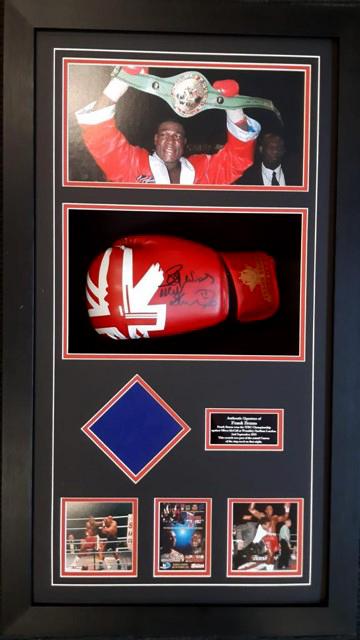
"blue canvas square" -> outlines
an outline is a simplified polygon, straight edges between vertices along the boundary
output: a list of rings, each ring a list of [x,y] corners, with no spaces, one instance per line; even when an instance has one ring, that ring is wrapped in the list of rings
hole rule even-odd
[[[92,424],[90,431],[97,436],[112,453],[129,468],[132,473],[137,474],[184,429],[174,417],[173,418],[155,397],[137,381],[111,405],[109,409]]]

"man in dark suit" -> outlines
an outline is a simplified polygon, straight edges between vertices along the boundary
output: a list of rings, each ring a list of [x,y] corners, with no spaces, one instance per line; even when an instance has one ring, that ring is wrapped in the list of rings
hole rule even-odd
[[[245,172],[241,179],[237,181],[237,184],[250,185],[263,185],[275,188],[279,186],[296,185],[301,185],[301,178],[296,173],[287,158],[285,160],[286,150],[284,140],[281,135],[274,133],[266,133],[261,136],[257,149],[258,161]]]

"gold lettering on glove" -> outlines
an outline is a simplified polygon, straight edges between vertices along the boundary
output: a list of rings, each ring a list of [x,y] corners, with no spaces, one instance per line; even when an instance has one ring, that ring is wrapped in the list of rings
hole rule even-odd
[[[239,275],[239,279],[244,285],[249,287],[250,291],[253,292],[258,284],[261,288],[262,295],[265,301],[272,302],[272,296],[267,285],[267,281],[269,276],[266,272],[263,264],[258,262],[255,267],[248,265],[241,271]]]

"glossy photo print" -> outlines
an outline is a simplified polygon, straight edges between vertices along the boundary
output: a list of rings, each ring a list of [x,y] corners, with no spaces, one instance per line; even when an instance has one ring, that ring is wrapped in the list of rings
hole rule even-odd
[[[61,577],[134,577],[137,573],[137,498],[61,498]]]
[[[171,499],[167,500],[156,498],[155,503],[154,564],[154,576],[160,577],[165,576],[169,577],[186,576],[191,577],[211,575],[211,499],[187,498]]]
[[[219,62],[159,60],[125,57],[115,59],[63,58],[63,185],[69,186],[226,189],[265,191],[307,191],[309,183],[309,151],[310,131],[311,65],[293,59],[281,64],[269,56],[268,61],[260,63],[242,62]]]
[[[263,578],[301,576],[302,572],[303,540],[303,499],[264,499],[249,501],[245,499],[228,499],[228,562],[227,573],[228,577],[259,577]]]

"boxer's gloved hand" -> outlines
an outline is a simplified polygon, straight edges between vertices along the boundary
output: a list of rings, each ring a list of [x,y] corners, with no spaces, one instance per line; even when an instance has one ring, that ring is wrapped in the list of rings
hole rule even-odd
[[[155,236],[131,236],[122,238],[93,261],[88,272],[86,289],[88,312],[92,326],[99,333],[115,339],[167,336],[201,329],[220,323],[228,317],[230,304],[230,290],[235,292],[237,321],[246,322],[264,319],[274,314],[278,308],[279,298],[274,262],[270,256],[261,252],[238,253],[234,252],[221,254],[203,245],[175,237]]]
[[[212,86],[218,92],[225,97],[231,97],[238,96],[240,92],[240,88],[238,82],[232,79],[226,79],[224,80],[215,81]],[[246,120],[245,115],[242,108],[240,107],[236,109],[227,109],[226,112],[229,119],[236,124]]]
[[[223,80],[215,81],[212,86],[218,92],[225,97],[231,97],[239,95],[240,88],[238,82],[232,79],[227,79]]]
[[[147,67],[136,65],[128,65],[120,67],[120,66],[115,67],[112,74],[116,73],[116,76],[119,72],[121,68],[122,70],[130,75],[139,75],[137,74],[145,75],[149,73],[149,68]],[[117,70],[116,72],[114,71]]]

